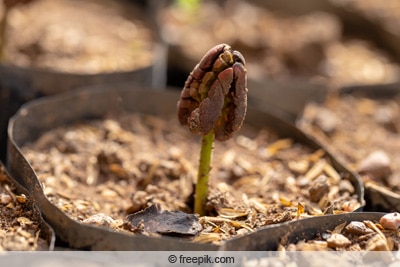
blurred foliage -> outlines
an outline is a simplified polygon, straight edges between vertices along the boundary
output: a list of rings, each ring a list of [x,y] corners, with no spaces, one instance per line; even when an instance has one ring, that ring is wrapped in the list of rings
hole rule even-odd
[[[201,3],[201,1],[199,0],[175,0],[176,5],[186,11],[193,14],[198,10]]]

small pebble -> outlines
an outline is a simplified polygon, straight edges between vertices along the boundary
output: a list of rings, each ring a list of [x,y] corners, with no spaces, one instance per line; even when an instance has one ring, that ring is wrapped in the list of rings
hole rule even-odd
[[[84,220],[83,223],[95,225],[100,226],[108,227],[112,227],[112,228],[116,226],[116,221],[112,218],[102,213],[97,214],[93,215],[92,216]]]
[[[173,146],[169,148],[169,155],[170,155],[172,159],[177,160],[175,159],[180,159],[182,156],[182,151],[179,147],[175,146]]]
[[[335,234],[337,233],[333,234],[327,239],[328,247],[333,248],[340,248],[345,247],[351,245],[351,241],[348,238],[341,234]]]
[[[312,182],[311,187],[309,190],[310,198],[311,201],[314,202],[318,203],[323,197],[329,193],[329,185],[327,181],[327,177],[324,175],[322,175],[320,176]]]
[[[392,173],[391,166],[390,168],[391,161],[389,157],[385,152],[381,150],[377,150],[368,155],[365,159],[360,162],[358,167],[357,170],[360,174],[365,174],[370,175],[372,179],[379,180],[386,180],[388,176]]]
[[[396,126],[396,111],[395,113],[393,107],[384,105],[376,109],[374,113],[374,117],[375,121],[384,126],[386,130],[396,133],[398,133],[398,130]]]
[[[325,108],[321,108],[319,112],[316,115],[315,120],[315,124],[323,131],[328,134],[329,134],[333,133],[336,129],[339,122],[337,115],[333,112]]]
[[[387,214],[382,217],[381,218],[379,222],[385,229],[393,230],[397,230],[400,226],[400,214],[396,212],[392,213],[389,213]]]
[[[16,199],[18,203],[22,204],[26,203],[27,199],[26,195],[22,194],[17,196],[16,195]]]
[[[105,188],[107,189],[102,190],[101,195],[106,199],[116,199],[114,198],[118,197],[118,193],[113,190],[109,189]]]
[[[30,225],[34,224],[34,222],[32,222],[29,218],[25,217],[19,217],[18,216],[17,221],[21,226]]]
[[[362,235],[370,233],[373,233],[373,230],[369,228],[362,222],[357,221],[353,221],[345,227],[345,228],[347,232],[357,235]]]
[[[12,201],[12,197],[8,194],[4,193],[1,193],[0,196],[0,203],[6,205]]]
[[[342,192],[349,192],[350,194],[354,194],[355,190],[354,187],[349,180],[340,180],[339,185],[339,191]]]

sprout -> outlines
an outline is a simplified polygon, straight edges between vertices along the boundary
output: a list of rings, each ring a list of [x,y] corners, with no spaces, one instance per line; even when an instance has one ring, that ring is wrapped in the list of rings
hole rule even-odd
[[[237,131],[241,128],[246,113],[247,105],[247,82],[245,65],[245,61],[242,55],[237,51],[232,51],[229,45],[221,44],[210,49],[195,67],[189,76],[185,84],[178,102],[178,117],[181,124],[188,126],[191,132],[201,135],[202,137],[199,167],[196,187],[194,212],[205,216],[205,206],[208,194],[208,187],[209,173],[211,169],[211,158],[214,139],[221,141],[228,140]]]

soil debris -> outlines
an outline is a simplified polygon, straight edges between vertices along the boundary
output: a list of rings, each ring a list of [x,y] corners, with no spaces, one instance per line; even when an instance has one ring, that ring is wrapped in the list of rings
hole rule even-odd
[[[281,250],[299,251],[305,251],[314,250],[319,251],[323,250],[336,251],[389,251],[398,250],[400,244],[399,231],[396,229],[392,229],[386,225],[378,222],[367,221],[352,221],[347,224],[345,223],[338,225],[334,230],[317,233],[316,239],[302,240],[296,244],[282,244],[280,247]],[[394,214],[388,214],[380,218],[388,218]]]
[[[31,208],[31,203],[27,197],[23,194],[19,194],[11,179],[6,172],[2,163],[0,161],[0,251],[25,251],[48,250],[49,248],[47,241],[40,236],[40,222],[35,213]]]
[[[302,117],[299,121],[298,126],[304,131],[315,137],[318,140],[330,151],[343,162],[355,171],[361,174],[366,185],[373,183],[397,193],[400,193],[400,185],[399,181],[400,177],[400,155],[398,152],[400,149],[400,139],[398,133],[400,118],[398,114],[400,114],[400,99],[398,95],[391,98],[381,98],[373,99],[366,96],[345,94],[341,96],[333,95],[329,96],[323,103],[311,103],[307,105]],[[334,130],[328,134],[318,123],[317,114],[324,110],[328,110],[336,116],[341,123],[336,125]],[[379,110],[385,110],[385,114],[391,114],[383,124]]]
[[[153,39],[151,31],[145,24],[140,9],[125,2],[97,0],[83,1],[51,0],[39,0],[26,5],[17,6],[10,11],[7,28],[7,38],[4,52],[6,61],[21,67],[36,67],[64,72],[81,73],[92,73],[122,71],[128,71],[149,65],[152,60]]]
[[[50,201],[75,220],[82,221],[101,213],[117,221],[121,221],[128,215],[155,205],[162,211],[180,211],[192,214],[193,191],[198,161],[198,154],[193,152],[199,149],[199,139],[178,124],[176,118],[164,119],[147,115],[131,114],[117,114],[103,119],[83,122],[58,128],[45,133],[36,141],[22,148],[24,154],[36,172]],[[210,181],[210,192],[206,207],[208,219],[199,217],[202,227],[201,234],[218,234],[219,238],[216,242],[249,232],[259,227],[322,214],[328,209],[331,213],[340,213],[355,210],[360,206],[352,183],[346,183],[346,190],[341,183],[347,179],[332,167],[322,150],[315,150],[289,139],[281,139],[273,130],[266,128],[258,130],[245,125],[236,136],[226,142],[216,142]],[[128,230],[122,224],[113,224],[116,230],[122,231]],[[321,182],[322,178],[322,186],[316,186]]]

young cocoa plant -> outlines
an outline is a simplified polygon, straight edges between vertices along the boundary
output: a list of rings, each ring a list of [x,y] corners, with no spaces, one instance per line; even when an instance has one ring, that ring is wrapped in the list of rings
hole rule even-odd
[[[202,136],[200,156],[195,198],[194,212],[200,214],[201,216],[205,215],[205,206],[208,194],[208,185],[209,175],[211,168],[211,159],[214,139],[221,141],[228,140],[237,131],[241,128],[247,109],[247,80],[244,57],[237,51],[233,51],[229,45],[225,44],[219,44],[209,50],[195,67],[186,81],[178,103],[178,117],[181,124],[188,126],[191,132],[198,134]]]

